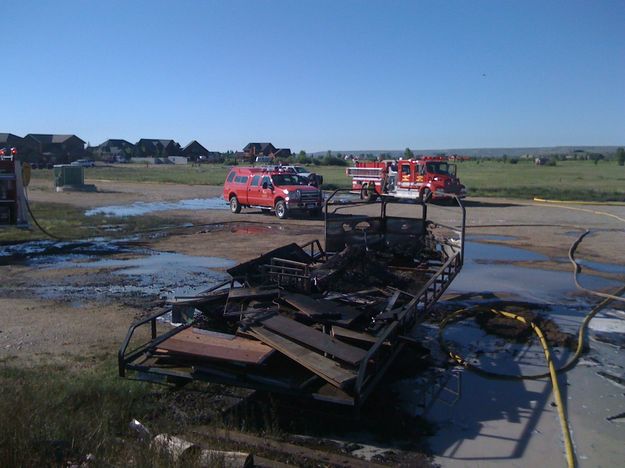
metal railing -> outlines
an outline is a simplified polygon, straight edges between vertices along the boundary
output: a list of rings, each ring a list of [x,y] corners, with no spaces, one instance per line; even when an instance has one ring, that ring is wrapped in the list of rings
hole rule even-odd
[[[444,292],[462,267],[461,254],[462,249],[460,247],[423,286],[413,299],[400,310],[393,321],[389,323],[376,342],[369,350],[361,362],[359,367],[355,384],[355,395],[361,399],[368,393],[366,387],[368,376],[376,376],[381,366],[386,366],[386,361],[378,358],[385,342],[391,343],[391,348],[402,346],[398,339],[393,339],[404,333],[416,323],[417,315],[424,317],[428,309]],[[396,349],[390,349],[390,354],[396,354]]]

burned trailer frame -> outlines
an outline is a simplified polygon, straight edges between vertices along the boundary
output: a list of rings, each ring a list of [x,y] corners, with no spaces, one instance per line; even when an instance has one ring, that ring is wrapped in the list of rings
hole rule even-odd
[[[427,203],[405,203],[383,197],[377,204],[346,200],[341,196],[349,191],[337,190],[328,197],[325,206],[324,246],[316,240],[303,245],[289,244],[227,270],[233,278],[196,297],[180,299],[171,308],[197,308],[184,324],[158,335],[157,324],[165,310],[133,324],[118,352],[119,376],[170,384],[202,381],[292,395],[357,407],[364,403],[406,344],[405,336],[419,323],[462,268],[464,239],[465,212],[460,199],[461,227],[453,228],[433,223],[427,219]],[[149,340],[134,348],[129,348],[138,331],[149,326]],[[419,216],[392,215],[396,205],[405,211],[420,211]],[[370,275],[373,284],[358,284],[360,280]],[[401,279],[405,287],[394,284]]]

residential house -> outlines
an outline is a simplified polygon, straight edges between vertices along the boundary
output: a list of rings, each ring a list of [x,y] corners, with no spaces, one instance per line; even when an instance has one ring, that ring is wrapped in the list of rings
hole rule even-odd
[[[23,140],[25,145],[30,153],[33,160],[60,163],[67,163],[84,157],[85,153],[85,142],[75,135],[41,134],[27,134]]]
[[[165,158],[169,156],[180,156],[182,150],[179,144],[173,140],[169,139],[140,139],[135,145],[135,151],[134,156],[144,158]]]
[[[288,158],[292,156],[292,152],[291,152],[290,148],[278,148],[273,154],[273,158],[279,160]]]
[[[249,143],[243,148],[243,152],[247,155],[246,159],[253,161],[259,156],[271,156],[277,151],[273,144],[269,143]]]
[[[13,134],[9,133],[0,133],[0,147],[4,148],[5,147],[14,147],[18,148],[18,147],[23,145],[23,138]]]
[[[205,147],[195,140],[193,140],[182,149],[182,155],[186,157],[191,161],[208,162],[223,162],[223,156],[220,152],[210,151],[205,148]]]
[[[95,147],[91,148],[92,154],[96,157],[105,161],[115,162],[126,161],[130,159],[133,155],[135,150],[135,145],[123,139],[109,139]]]

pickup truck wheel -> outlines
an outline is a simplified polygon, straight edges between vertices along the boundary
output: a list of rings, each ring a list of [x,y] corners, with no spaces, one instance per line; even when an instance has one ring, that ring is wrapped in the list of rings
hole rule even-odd
[[[283,200],[279,200],[276,204],[275,207],[275,211],[276,215],[279,219],[283,219],[287,217],[287,208],[285,203]]]
[[[240,205],[236,196],[232,196],[230,199],[230,208],[232,213],[240,213],[241,209],[241,205]]]

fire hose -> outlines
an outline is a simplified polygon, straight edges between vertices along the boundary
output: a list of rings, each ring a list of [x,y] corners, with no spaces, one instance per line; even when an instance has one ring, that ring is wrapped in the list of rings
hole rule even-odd
[[[586,230],[569,248],[569,258],[574,266],[574,280],[577,287],[587,292],[604,298],[601,302],[591,309],[582,322],[578,331],[577,346],[574,354],[570,361],[560,368],[555,369],[548,344],[540,328],[531,321],[517,314],[499,310],[488,309],[493,314],[520,321],[531,328],[538,337],[544,352],[548,367],[548,372],[531,375],[506,375],[484,370],[472,364],[458,354],[449,349],[444,340],[444,329],[451,323],[459,321],[478,311],[479,307],[457,310],[445,318],[439,326],[439,342],[442,349],[455,361],[469,370],[489,378],[512,380],[539,379],[550,376],[564,441],[567,463],[569,467],[575,467],[575,459],[574,450],[571,438],[568,419],[566,415],[556,374],[565,372],[573,368],[576,364],[583,352],[584,335],[590,322],[598,312],[614,300],[625,302],[625,298],[621,297],[625,292],[625,286],[620,287],[613,295],[587,289],[580,285],[577,276],[581,268],[574,258],[575,251],[583,239],[590,231]]]

